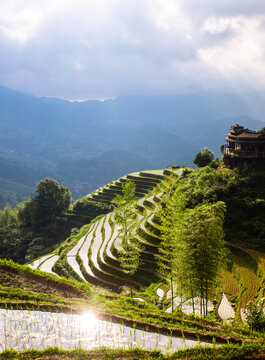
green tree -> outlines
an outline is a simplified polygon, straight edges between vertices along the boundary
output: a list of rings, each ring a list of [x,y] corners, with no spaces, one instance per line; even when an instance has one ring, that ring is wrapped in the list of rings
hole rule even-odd
[[[38,183],[36,189],[37,194],[36,199],[36,203],[38,215],[41,219],[46,220],[50,220],[60,214],[64,211],[68,209],[71,201],[71,195],[69,189],[60,185],[56,180],[45,178]]]
[[[202,205],[198,204],[193,208],[188,208],[193,205],[190,199],[190,194],[182,187],[182,180],[178,180],[173,187],[174,191],[170,190],[167,195],[163,200],[163,205],[161,213],[162,227],[162,239],[159,249],[158,261],[160,272],[170,279],[171,287],[172,309],[173,311],[173,283],[176,282],[177,286],[174,292],[183,298],[192,300],[193,310],[194,312],[194,298],[198,296],[201,300],[201,313],[207,316],[208,308],[208,299],[212,297],[218,283],[220,270],[225,262],[226,252],[224,238],[223,225],[226,208],[224,202],[217,202],[213,204],[206,203]]]
[[[139,242],[135,236],[136,230],[136,218],[135,209],[133,205],[135,201],[135,183],[131,181],[126,181],[122,186],[122,195],[118,195],[113,199],[113,203],[117,205],[117,207],[115,210],[115,218],[116,222],[120,225],[119,237],[121,240],[122,249],[119,252],[119,259],[123,270],[128,276],[128,280],[130,283],[131,295],[132,297],[132,277],[137,270],[141,262],[140,255],[142,248]]]
[[[71,201],[71,195],[68,188],[60,185],[56,180],[45,178],[38,183],[36,188],[37,196],[24,202],[19,211],[19,218],[23,225],[32,225],[46,224],[54,220],[60,214],[68,209]]]
[[[7,226],[11,224],[17,224],[18,222],[18,209],[16,208],[12,208],[10,204],[7,204],[2,211],[1,209],[0,212],[0,227],[2,227]]]
[[[265,127],[263,127],[255,132],[257,132],[257,133],[261,134],[265,134]]]
[[[176,190],[171,196],[169,195],[164,201],[164,205],[160,214],[162,223],[161,232],[162,240],[159,247],[158,252],[157,259],[160,273],[162,273],[166,278],[170,280],[171,295],[172,313],[174,310],[174,291],[173,284],[177,278],[180,285],[181,281],[180,276],[180,271],[178,271],[178,255],[176,237],[176,226],[180,223],[185,207],[185,200],[183,195]]]
[[[135,183],[131,181],[128,181],[122,184],[122,195],[118,194],[112,201],[117,207],[115,210],[115,219],[121,226],[120,236],[123,242],[128,242],[129,238],[131,237],[132,231],[134,228],[135,223],[134,218],[135,211],[133,207],[133,203],[135,200]]]
[[[201,152],[197,153],[193,162],[193,163],[199,167],[203,167],[209,165],[214,159],[214,155],[212,151],[206,147],[204,147]]]
[[[18,212],[18,216],[20,223],[24,226],[30,226],[35,222],[36,208],[36,202],[35,198],[28,198],[27,200],[20,204]]]
[[[193,209],[187,209],[181,219],[175,227],[177,262],[177,267],[180,277],[185,274],[190,281],[182,282],[182,291],[187,295],[199,296],[201,300],[200,302],[201,314],[207,317],[208,311],[208,300],[214,296],[220,277],[220,270],[224,267],[227,254],[227,250],[225,246],[223,226],[226,207],[224,203],[220,201],[213,204],[204,204]]]

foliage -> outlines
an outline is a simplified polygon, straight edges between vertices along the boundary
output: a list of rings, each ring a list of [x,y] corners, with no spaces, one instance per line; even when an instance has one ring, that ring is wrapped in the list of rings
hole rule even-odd
[[[162,226],[161,235],[162,233],[162,240],[158,249],[159,253],[157,257],[160,272],[166,277],[170,279],[171,293],[172,313],[174,309],[173,297],[174,298],[173,282],[176,278],[177,274],[176,263],[176,258],[178,257],[178,253],[176,252],[177,242],[176,244],[175,233],[176,227],[179,223],[185,207],[185,200],[182,194],[175,192],[171,197],[167,199],[166,205],[165,205],[161,214]]]
[[[247,324],[250,328],[252,330],[260,331],[264,331],[265,327],[265,323],[264,306],[264,299],[262,299],[259,304],[256,303],[252,301],[249,302],[246,308],[246,314]]]
[[[166,190],[162,199],[162,216],[169,205],[172,198],[178,194],[185,198],[186,215],[190,212],[191,215],[189,223],[193,223],[192,211],[203,205],[214,204],[220,201],[224,202],[226,206],[226,211],[224,215],[224,232],[225,240],[232,243],[241,244],[264,251],[265,225],[265,219],[263,215],[265,212],[265,175],[264,171],[257,171],[249,173],[236,170],[232,171],[224,168],[221,165],[216,169],[206,166],[206,167],[191,171],[178,177],[173,185]],[[237,263],[234,269],[242,284],[240,302],[241,306],[245,307],[246,303],[257,295],[258,290],[262,285],[252,268],[248,268],[249,260],[241,266],[237,257],[232,254],[230,257]],[[234,295],[238,295],[239,287]],[[176,220],[178,220],[176,213],[175,216]],[[237,253],[239,248],[235,248]]]
[[[265,134],[265,127],[262,127],[262,128],[256,131],[256,133],[263,134]]]
[[[57,216],[69,208],[70,203],[71,199],[71,195],[68,188],[62,186],[55,180],[46,178],[42,180],[38,183],[36,188],[37,196],[32,199],[28,199],[24,204],[24,205],[19,212],[19,217],[21,222],[26,225],[33,224],[45,224],[53,220]]]
[[[208,299],[212,298],[215,294],[220,277],[220,271],[224,266],[227,253],[225,247],[223,227],[225,208],[224,202],[218,202],[213,204],[204,204],[193,209],[185,210],[183,215],[178,224],[174,226],[176,246],[175,248],[176,254],[175,263],[176,275],[179,282],[180,291],[185,294],[187,298],[191,297],[192,299],[198,295],[201,299],[201,314],[208,315]]]
[[[167,277],[171,278],[171,289],[172,287],[172,279],[176,279],[178,286],[178,292],[182,297],[184,294],[187,299],[191,298],[194,307],[193,299],[198,295],[201,299],[201,310],[207,316],[207,306],[208,300],[214,292],[226,254],[224,246],[224,239],[223,226],[225,210],[225,204],[221,202],[210,204],[204,204],[191,209],[187,207],[188,203],[183,192],[178,187],[173,194],[167,200],[161,213],[162,223],[162,241],[159,248],[159,261],[160,271]],[[171,292],[173,311],[173,289]]]
[[[76,222],[79,227],[87,220],[87,218],[77,217],[73,212],[66,215],[64,211],[68,208],[70,200],[70,194],[68,189],[58,184],[55,180],[49,179],[43,179],[37,186],[37,196],[30,198],[13,209],[8,205],[2,210],[0,210],[0,257],[5,258],[24,263],[32,261],[33,259],[53,250],[62,241],[67,237],[70,233]],[[79,221],[74,222],[76,217]]]
[[[214,159],[214,155],[212,151],[206,147],[204,147],[201,152],[197,153],[193,161],[193,163],[199,167],[204,167],[210,164]]]
[[[131,181],[128,181],[122,184],[122,195],[117,195],[112,201],[118,206],[115,210],[115,219],[118,224],[120,224],[121,228],[119,232],[119,236],[122,241],[122,248],[118,254],[121,266],[126,274],[128,274],[130,280],[132,276],[137,270],[141,262],[140,259],[140,253],[142,249],[139,242],[135,237],[136,228],[135,215],[135,210],[133,207],[133,203],[135,200],[135,183]],[[132,291],[132,285],[131,288]]]
[[[13,224],[17,224],[18,222],[18,208],[12,208],[10,204],[7,204],[2,211],[1,209],[0,212],[0,228],[6,226]]]
[[[126,243],[125,240],[122,244],[122,250],[119,251],[119,260],[121,261],[121,265],[125,273],[131,276],[132,275],[136,272],[139,267],[141,263],[140,256],[141,250],[142,252],[142,247],[138,240],[134,237],[130,237]]]
[[[1,191],[4,190],[1,188],[0,197],[0,209],[4,209],[4,207],[8,204],[10,204],[13,208],[17,204],[23,201],[24,200],[22,196],[19,195],[14,192],[9,192],[11,191],[5,192]],[[1,183],[0,182],[0,187],[1,187]]]
[[[237,243],[244,243],[257,248],[264,249],[265,227],[265,218],[263,214],[265,211],[265,171],[246,173],[236,170],[234,171],[220,167],[216,169],[206,166],[206,167],[191,171],[187,174],[182,174],[166,192],[163,198],[162,205],[163,207],[176,189],[180,192],[184,192],[188,208],[192,208],[204,203],[213,203],[219,201],[223,201],[226,205],[226,211],[224,227],[227,241]]]

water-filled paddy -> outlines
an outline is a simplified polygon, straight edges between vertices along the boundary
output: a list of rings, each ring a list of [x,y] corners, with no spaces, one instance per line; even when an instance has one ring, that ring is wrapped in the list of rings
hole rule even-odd
[[[31,349],[43,349],[48,347],[57,346],[67,350],[80,346],[85,349],[93,349],[101,346],[112,347],[124,347],[129,348],[139,346],[145,349],[159,349],[165,352],[197,345],[197,341],[157,334],[135,329],[118,324],[97,319],[93,313],[87,313],[83,315],[78,315],[33,311],[12,310],[0,309],[0,351],[11,348],[18,350]]]

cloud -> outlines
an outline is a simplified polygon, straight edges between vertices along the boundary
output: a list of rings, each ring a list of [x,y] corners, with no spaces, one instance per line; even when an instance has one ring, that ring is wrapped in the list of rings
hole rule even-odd
[[[265,53],[263,45],[265,40],[265,33],[264,29],[265,19],[265,15],[247,18],[242,16],[227,18],[212,19],[207,19],[204,24],[207,31],[213,34],[219,33],[223,33],[229,30],[233,33],[223,42],[214,46],[201,48],[198,51],[198,56],[201,62],[205,64],[210,68],[214,69],[221,79],[226,79],[227,83],[232,83],[239,88],[248,88],[249,90],[264,89],[265,85]]]
[[[196,89],[233,90],[238,91],[256,88],[265,89],[264,64],[265,58],[263,48],[265,32],[264,27],[264,3],[258,0],[239,2],[235,0],[211,1],[207,0],[74,0],[13,0],[12,3],[2,0],[0,18],[0,84],[19,90],[43,96],[56,96],[74,99],[108,97],[129,94],[171,94]]]

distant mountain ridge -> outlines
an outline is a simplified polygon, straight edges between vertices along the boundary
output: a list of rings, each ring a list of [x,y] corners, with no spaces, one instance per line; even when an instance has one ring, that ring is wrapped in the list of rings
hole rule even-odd
[[[237,122],[254,130],[263,127],[265,123],[255,119],[262,119],[265,108],[262,94],[239,95],[204,93],[169,96],[143,97],[139,96],[121,97],[114,100],[75,102],[51,98],[39,98],[14,91],[0,86],[0,154],[2,159],[19,162],[32,176],[33,182],[40,177],[35,175],[53,176],[65,185],[69,186],[75,198],[80,197],[105,183],[126,173],[147,168],[163,168],[173,163],[190,166],[195,155],[204,145],[214,150],[216,157],[220,156],[219,149],[230,126]],[[1,167],[0,178],[8,181],[5,170]]]

